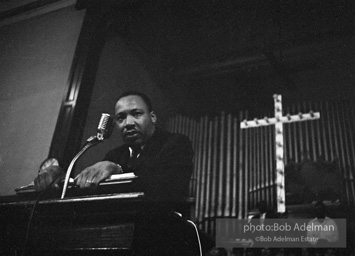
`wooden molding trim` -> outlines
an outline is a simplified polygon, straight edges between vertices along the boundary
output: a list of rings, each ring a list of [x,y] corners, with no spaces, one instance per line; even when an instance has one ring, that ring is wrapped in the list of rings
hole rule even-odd
[[[27,0],[29,1],[10,1],[0,4],[0,27],[12,24],[18,22],[47,13],[61,9],[67,7],[75,5],[76,1],[74,0],[51,0],[37,1],[33,1]]]

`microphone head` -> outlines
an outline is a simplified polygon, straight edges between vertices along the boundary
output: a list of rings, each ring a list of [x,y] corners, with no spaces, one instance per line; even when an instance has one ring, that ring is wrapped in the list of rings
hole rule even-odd
[[[110,137],[112,133],[114,125],[114,121],[112,117],[108,114],[106,113],[102,113],[99,124],[97,129],[98,135],[97,133],[97,138],[100,140],[106,139]]]

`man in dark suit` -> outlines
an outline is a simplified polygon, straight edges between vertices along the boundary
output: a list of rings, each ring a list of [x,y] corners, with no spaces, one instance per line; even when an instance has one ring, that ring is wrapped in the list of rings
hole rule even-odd
[[[101,182],[113,174],[118,174],[124,172],[134,172],[138,177],[138,185],[144,193],[149,204],[137,218],[135,230],[134,250],[140,255],[154,255],[179,253],[181,255],[189,255],[194,250],[187,245],[184,233],[192,234],[185,224],[172,210],[170,206],[174,203],[183,202],[188,194],[189,182],[193,167],[192,159],[193,153],[191,142],[186,136],[162,131],[156,127],[157,117],[152,108],[149,98],[144,94],[134,91],[123,93],[119,98],[115,106],[115,117],[117,126],[125,144],[109,151],[103,160],[83,170],[75,179],[77,185],[81,188],[94,188]],[[34,181],[38,191],[47,188],[53,181],[56,185],[62,173],[60,167],[52,166],[40,174]]]
[[[98,183],[113,174],[123,172],[134,172],[139,178],[138,180],[148,200],[159,202],[166,201],[173,202],[182,201],[187,197],[189,182],[193,167],[192,159],[193,153],[191,142],[187,137],[181,134],[174,134],[162,131],[156,127],[157,118],[152,108],[150,101],[145,95],[138,92],[127,92],[120,96],[115,106],[115,111],[116,125],[123,138],[125,144],[112,150],[105,156],[104,161],[98,163],[83,170],[76,179],[76,184],[83,188],[97,186]]]
[[[186,136],[162,131],[156,127],[157,117],[147,96],[139,92],[131,91],[122,94],[117,101],[115,108],[115,118],[118,129],[123,138],[125,144],[108,152],[103,161],[97,163],[84,169],[75,179],[77,185],[81,188],[94,188],[101,182],[113,174],[118,174],[124,172],[134,172],[139,178],[140,184],[148,199],[156,202],[167,201],[175,202],[184,200],[187,195],[189,182],[193,167],[192,159],[193,153],[191,142]],[[38,191],[46,189],[51,183],[53,187],[59,182],[62,171],[59,166],[52,166],[40,173],[34,182]]]

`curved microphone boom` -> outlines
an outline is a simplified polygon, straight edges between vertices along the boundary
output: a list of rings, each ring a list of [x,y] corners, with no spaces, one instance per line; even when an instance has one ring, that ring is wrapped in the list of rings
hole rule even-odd
[[[79,157],[85,153],[89,148],[110,137],[113,130],[114,124],[113,118],[108,114],[106,113],[102,113],[97,130],[97,134],[98,135],[89,137],[86,142],[82,149],[79,152],[72,160],[67,170],[64,182],[61,198],[62,199],[64,198],[66,193],[71,173],[74,166]]]

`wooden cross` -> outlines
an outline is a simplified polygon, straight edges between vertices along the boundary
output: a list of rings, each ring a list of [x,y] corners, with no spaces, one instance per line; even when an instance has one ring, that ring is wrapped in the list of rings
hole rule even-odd
[[[254,119],[253,121],[249,121],[245,120],[240,123],[240,128],[243,129],[257,127],[262,126],[275,125],[276,160],[276,169],[277,203],[277,212],[285,212],[286,208],[285,183],[284,160],[284,148],[283,127],[283,123],[287,123],[319,119],[320,117],[320,113],[311,111],[310,113],[304,114],[300,113],[292,116],[288,114],[285,116],[282,115],[282,104],[281,95],[274,94],[275,112],[275,117],[271,118],[266,117],[263,119]]]

